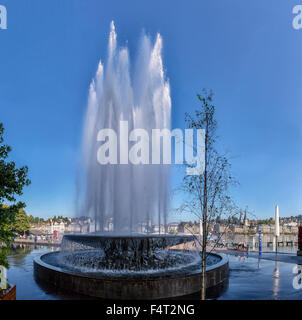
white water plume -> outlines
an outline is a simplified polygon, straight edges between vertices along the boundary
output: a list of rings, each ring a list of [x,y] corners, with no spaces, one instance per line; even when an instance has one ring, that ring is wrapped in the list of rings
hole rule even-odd
[[[151,129],[170,129],[171,101],[169,84],[165,77],[162,58],[162,37],[158,34],[154,43],[144,34],[140,42],[138,57],[132,66],[130,62],[128,48],[118,46],[114,23],[112,21],[109,39],[107,60],[105,64],[100,61],[95,77],[90,85],[87,111],[84,126],[82,151],[83,155],[77,200],[78,215],[91,216],[96,222],[96,230],[102,232],[110,229],[110,223],[115,233],[148,232],[146,225],[166,225],[168,206],[168,184],[169,168],[165,165],[135,165],[131,164],[101,165],[97,162],[97,151],[101,143],[97,141],[97,135],[100,129],[111,128],[119,135],[120,120],[128,121],[129,132],[136,128],[145,129],[151,138]],[[128,149],[123,143],[118,149],[118,158],[127,156]]]

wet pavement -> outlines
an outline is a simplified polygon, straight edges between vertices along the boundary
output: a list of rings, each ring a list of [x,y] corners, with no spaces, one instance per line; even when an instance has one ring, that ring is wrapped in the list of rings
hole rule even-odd
[[[218,298],[222,300],[233,299],[237,300],[246,299],[250,300],[277,299],[302,299],[302,293],[301,272],[300,267],[292,258],[295,253],[287,254],[278,254],[278,259],[283,261],[274,261],[274,253],[263,254],[259,259],[258,253],[249,253],[249,256],[244,253],[233,253],[228,253],[230,272],[228,289]],[[43,300],[66,299],[89,299],[89,297],[82,296],[57,292],[52,288],[47,287],[37,284],[33,276],[33,259],[40,254],[56,250],[58,248],[28,247],[23,247],[9,257],[10,268],[7,274],[9,281],[17,285],[17,299],[26,300]]]
[[[237,254],[228,254],[230,270],[229,281],[228,289],[218,298],[222,300],[228,299],[233,300],[275,300],[302,299],[302,294],[301,273],[298,273],[300,267],[295,263],[291,263],[274,260],[275,253],[267,253],[260,256],[256,253],[249,254],[249,255],[241,253]],[[281,253],[276,256],[290,262],[292,254]]]

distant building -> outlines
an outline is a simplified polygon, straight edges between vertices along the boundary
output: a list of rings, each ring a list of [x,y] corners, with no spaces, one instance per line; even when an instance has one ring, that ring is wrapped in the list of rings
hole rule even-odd
[[[223,233],[227,231],[227,227],[224,225],[217,223],[214,225],[214,227],[213,231],[216,233]]]
[[[240,212],[239,222],[242,226],[244,223],[242,215],[242,212],[240,210]]]
[[[145,233],[151,232],[152,234],[153,230],[153,226],[151,225],[151,221],[145,221],[143,222],[139,222],[138,225],[138,232]]]
[[[247,218],[246,211],[245,214],[243,222],[243,225],[247,227],[249,226],[249,220]]]
[[[165,226],[163,225],[158,226],[160,225],[153,225],[153,232],[156,233],[161,233],[161,234],[165,233]]]
[[[254,225],[250,225],[249,228],[249,232],[256,232],[257,230],[256,226]]]
[[[54,231],[55,231],[59,233],[64,233],[65,231],[65,225],[63,221],[59,222],[57,222],[51,223],[51,232],[53,235]]]
[[[286,224],[282,226],[280,226],[280,232],[285,233],[298,233],[298,226],[293,224]]]
[[[241,226],[239,226],[234,224],[229,227],[229,228],[231,232],[236,233],[242,233],[244,232],[244,228]]]
[[[289,222],[282,224],[287,227],[298,227],[298,223],[293,221]]]
[[[173,234],[177,234],[178,232],[178,225],[180,224],[176,223],[170,223],[167,225],[168,233]]]
[[[274,225],[260,224],[257,227],[257,231],[261,230],[263,234],[264,233],[274,233],[275,226]]]
[[[199,224],[190,224],[188,223],[184,225],[184,233],[187,234],[199,234],[200,230],[200,228]]]

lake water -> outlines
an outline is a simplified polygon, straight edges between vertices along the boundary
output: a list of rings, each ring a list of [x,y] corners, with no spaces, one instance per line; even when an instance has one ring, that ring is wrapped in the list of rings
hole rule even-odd
[[[13,254],[8,257],[10,267],[7,272],[8,281],[13,284],[16,284],[17,292],[17,299],[24,300],[36,300],[79,299],[92,299],[84,296],[65,294],[67,293],[58,292],[54,289],[39,285],[34,279],[33,270],[33,259],[41,254],[46,252],[58,250],[58,248],[45,247],[39,246],[34,247],[32,246],[25,245],[22,247],[21,245]]]

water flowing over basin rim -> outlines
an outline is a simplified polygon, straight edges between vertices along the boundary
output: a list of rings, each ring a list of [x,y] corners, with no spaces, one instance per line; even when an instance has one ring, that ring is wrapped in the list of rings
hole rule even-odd
[[[109,234],[99,233],[93,233],[91,234],[65,234],[62,241],[61,248],[62,251],[71,249],[72,244],[78,244],[86,249],[88,247],[100,248],[103,247],[112,247],[114,245],[122,247],[124,251],[127,247],[132,249],[140,247],[141,251],[147,251],[151,248],[166,248],[194,241],[197,238],[193,235],[183,235],[149,234],[115,234],[107,233]]]
[[[106,239],[110,238],[117,239],[140,239],[144,238],[151,239],[153,238],[156,239],[160,238],[161,240],[164,236],[165,239],[182,239],[190,241],[196,239],[196,236],[192,235],[184,235],[162,234],[157,234],[139,233],[135,233],[131,234],[127,233],[123,234],[124,233],[100,233],[95,233],[83,234],[79,233],[65,234],[64,237],[67,238],[99,238]]]
[[[168,272],[154,273],[132,274],[122,273],[115,276],[111,273],[107,274],[103,272],[97,273],[81,272],[77,270],[73,270],[58,266],[51,263],[52,258],[60,254],[60,251],[45,253],[34,259],[34,264],[38,265],[48,270],[52,270],[54,272],[64,273],[64,274],[83,278],[105,280],[116,281],[125,280],[131,282],[131,281],[144,280],[149,281],[163,279],[170,279],[185,278],[188,276],[196,274],[201,274],[201,267],[199,263],[192,267],[191,271],[185,270],[183,273],[180,268],[179,272]],[[210,253],[208,254],[212,256],[218,258],[219,261],[213,264],[206,267],[206,271],[208,272],[221,267],[228,263],[228,259],[226,255],[220,254]]]
[[[179,274],[190,274],[198,270],[201,264],[201,256],[199,251],[195,250],[188,250],[194,240],[194,235],[141,235],[125,235],[115,234],[111,235],[97,234],[85,234],[83,235],[64,235],[61,246],[61,254],[45,256],[42,260],[54,266],[60,267],[64,270],[69,270],[94,276],[122,278],[134,277],[138,278],[149,277],[169,277]],[[210,256],[208,260],[208,265],[219,262],[218,257]],[[185,243],[189,243],[188,247]]]

